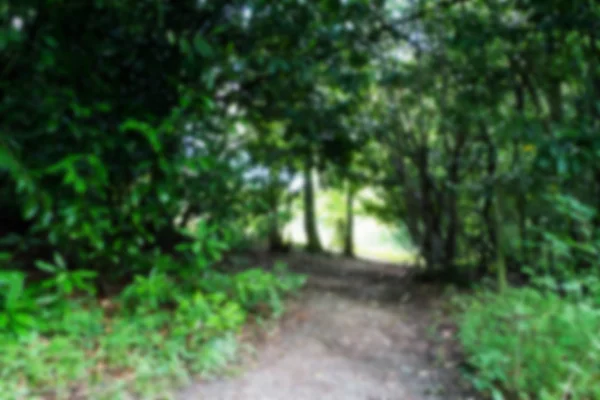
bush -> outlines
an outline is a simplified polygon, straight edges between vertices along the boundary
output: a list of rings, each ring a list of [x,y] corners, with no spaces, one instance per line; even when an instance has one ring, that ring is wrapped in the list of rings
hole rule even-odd
[[[283,312],[283,306],[281,300],[282,295],[296,290],[302,286],[305,281],[305,277],[296,275],[284,274],[277,276],[259,269],[252,269],[238,274],[234,277],[236,298],[247,308],[254,311],[259,311],[261,307],[267,306],[269,311],[278,316]]]
[[[197,271],[195,280],[190,280],[192,267],[181,276],[166,273],[157,266],[150,275],[140,275],[115,298],[99,300],[86,290],[88,273],[53,267],[49,264],[41,267],[53,275],[31,289],[24,290],[24,274],[14,271],[3,272],[0,276],[0,382],[0,399],[64,399],[76,397],[95,399],[118,399],[130,392],[144,399],[157,398],[157,393],[165,393],[171,386],[188,381],[193,373],[206,374],[220,370],[232,360],[237,350],[237,334],[250,313],[277,315],[283,311],[282,296],[299,288],[305,282],[303,277],[288,273],[280,264],[275,274],[255,269],[232,275],[220,274],[210,270]],[[179,283],[185,279],[185,285]]]
[[[35,322],[33,316],[38,308],[37,300],[32,296],[31,290],[25,289],[25,274],[19,271],[7,270],[9,271],[0,271],[0,332],[19,334],[26,332],[33,327]]]
[[[552,292],[526,288],[508,290],[502,294],[484,291],[471,298],[465,299],[463,313],[460,322],[460,337],[468,362],[477,371],[472,381],[477,388],[498,398],[541,399],[600,399],[600,340],[600,313],[592,304],[585,301],[571,301]]]

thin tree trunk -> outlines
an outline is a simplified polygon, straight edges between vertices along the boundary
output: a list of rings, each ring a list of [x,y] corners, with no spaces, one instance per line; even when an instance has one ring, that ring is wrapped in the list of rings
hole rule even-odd
[[[446,233],[444,255],[444,259],[445,267],[449,269],[454,275],[455,271],[455,258],[457,241],[458,225],[457,195],[458,175],[458,158],[460,154],[458,151],[449,170],[449,182],[452,187],[450,187],[447,193],[448,200],[447,203],[448,224]]]
[[[517,208],[519,223],[520,248],[521,258],[520,262],[524,264],[529,264],[527,249],[527,211],[526,186],[521,183],[519,186],[519,190],[517,196]],[[524,115],[525,109],[525,95],[523,86],[520,82],[516,82],[515,87],[515,91],[516,109],[520,116]],[[514,141],[515,163],[520,167],[521,165],[521,152],[519,148],[519,140]]]
[[[598,130],[600,118],[600,107],[596,105],[597,99],[600,94],[600,50],[597,43],[597,36],[596,29],[590,29],[588,35],[591,58],[590,56],[591,62],[589,68],[590,80],[588,100],[589,113],[592,123],[592,129],[596,131]],[[596,165],[594,169],[594,179],[596,195],[596,208],[600,210],[600,166]],[[596,232],[600,230],[600,213],[597,213],[594,219],[593,223]]]
[[[550,118],[553,123],[560,123],[563,118],[563,99],[561,87],[561,77],[551,70],[551,74],[549,78],[548,95],[548,100],[550,107]],[[556,53],[557,44],[555,42],[555,38],[551,31],[547,33],[546,40],[546,47],[549,60],[553,59]]]
[[[307,251],[316,253],[324,251],[323,249],[318,232],[316,220],[316,212],[314,188],[312,169],[312,161],[309,156],[305,165],[304,176],[304,216],[305,230],[307,241]]]
[[[344,241],[344,249],[343,251],[345,256],[353,258],[355,257],[354,244],[354,237],[353,233],[354,227],[354,212],[353,208],[354,204],[354,191],[350,182],[349,181],[347,186],[346,203],[346,219]]]
[[[486,143],[487,150],[486,185],[483,208],[482,212],[487,232],[487,239],[484,243],[485,247],[482,252],[482,257],[479,272],[481,276],[485,275],[488,271],[489,266],[491,261],[495,259],[498,250],[496,218],[494,211],[494,198],[496,194],[494,190],[495,186],[494,182],[496,178],[496,149],[488,133],[486,126],[482,122],[481,127],[482,135]]]
[[[442,257],[443,247],[440,227],[440,220],[437,208],[435,204],[435,190],[429,176],[429,149],[423,146],[419,150],[417,157],[417,164],[419,173],[420,189],[422,201],[421,206],[421,218],[423,219],[424,231],[421,250],[426,262],[428,268],[432,271],[440,272],[443,268]]]
[[[495,211],[496,239],[496,265],[498,289],[501,293],[505,292],[508,286],[506,262],[504,247],[505,245],[505,239],[502,233],[501,225],[503,221],[502,202],[502,196],[499,190],[496,191]]]
[[[600,94],[600,53],[597,42],[597,29],[591,29],[589,32],[589,42],[591,58],[591,62],[589,67],[590,81],[591,79],[588,100],[591,115],[595,126],[600,118],[600,109],[596,104],[597,99]]]
[[[271,211],[269,217],[269,250],[273,252],[279,252],[285,249],[284,242],[281,233],[279,223],[279,211],[277,202],[274,198],[271,205]]]
[[[422,243],[423,239],[423,234],[421,224],[420,213],[422,204],[418,188],[413,184],[407,183],[405,168],[405,163],[402,157],[395,157],[393,160],[397,178],[397,184],[404,189],[404,200],[406,204],[406,212],[399,216],[400,219],[405,221],[409,233],[414,243]]]

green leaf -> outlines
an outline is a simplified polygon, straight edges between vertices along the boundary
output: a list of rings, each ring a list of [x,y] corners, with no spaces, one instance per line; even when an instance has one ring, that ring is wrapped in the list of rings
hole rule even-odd
[[[24,328],[31,328],[35,326],[36,324],[36,320],[32,315],[25,313],[17,313],[14,317],[15,322],[20,326]],[[24,333],[28,330],[23,330],[23,334]]]
[[[41,270],[45,272],[51,273],[55,273],[58,271],[57,267],[47,262],[41,260],[37,260],[35,263],[36,267]]]
[[[50,47],[54,49],[58,47],[58,43],[54,37],[50,36],[44,36],[43,39],[46,44]]]
[[[112,109],[112,107],[110,103],[108,102],[101,102],[97,104],[96,107],[98,110],[98,111],[106,113],[110,112]]]
[[[17,309],[18,301],[21,296],[23,292],[25,280],[24,274],[14,272],[12,278],[8,286],[8,290],[5,297],[6,303],[5,305],[7,309]]]
[[[161,191],[159,195],[159,199],[161,203],[165,204],[170,201],[170,196],[168,192],[164,191]]]
[[[209,58],[212,56],[213,52],[212,48],[210,45],[200,33],[197,33],[194,38],[193,44],[195,49],[199,54],[205,58]]]
[[[39,206],[37,201],[32,197],[30,197],[26,202],[24,208],[24,218],[28,220],[30,220],[36,216],[39,210]]]
[[[124,132],[133,131],[141,133],[148,141],[152,147],[155,152],[160,152],[162,148],[158,133],[150,124],[133,119],[129,119],[120,126],[120,131]]]
[[[176,37],[173,31],[169,30],[168,29],[166,36],[167,34],[167,39],[169,43],[170,44],[172,45],[176,43]]]
[[[182,37],[179,41],[180,48],[183,54],[189,55],[191,52],[191,48],[188,40],[187,39]]]
[[[62,269],[66,269],[66,262],[62,255],[61,255],[58,253],[54,253],[54,259],[55,265],[56,265]]]
[[[493,400],[504,400],[504,395],[498,390],[494,388],[493,390],[492,388],[492,396]]]

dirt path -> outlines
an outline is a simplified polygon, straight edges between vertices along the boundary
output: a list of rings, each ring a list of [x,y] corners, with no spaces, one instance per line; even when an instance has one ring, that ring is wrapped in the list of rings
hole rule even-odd
[[[458,389],[459,376],[453,365],[435,366],[434,352],[426,334],[431,317],[432,299],[418,295],[404,270],[398,267],[366,262],[296,256],[290,262],[294,269],[309,274],[309,284],[302,296],[292,304],[290,314],[259,350],[257,356],[246,366],[244,374],[235,378],[199,383],[183,392],[179,400],[416,400],[466,399]]]

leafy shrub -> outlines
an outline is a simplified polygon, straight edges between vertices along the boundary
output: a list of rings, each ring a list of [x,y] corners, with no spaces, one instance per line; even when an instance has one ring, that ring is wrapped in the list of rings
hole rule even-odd
[[[41,288],[50,291],[53,296],[52,300],[59,301],[71,296],[77,292],[82,292],[91,295],[95,294],[95,288],[93,281],[97,275],[96,271],[82,270],[84,269],[69,270],[63,257],[58,254],[54,254],[54,263],[38,260],[35,265],[41,270],[51,275],[51,277],[47,279],[41,284]]]
[[[0,271],[0,332],[10,332],[16,334],[21,334],[26,332],[35,326],[35,321],[34,316],[38,306],[37,302],[31,290],[25,288],[25,274],[19,271],[10,271]]]
[[[282,296],[301,287],[304,278],[287,272],[283,265],[279,265],[275,274],[256,269],[233,275],[220,274],[207,270],[184,284],[179,286],[180,277],[166,273],[158,264],[148,276],[140,275],[116,298],[99,301],[87,293],[76,277],[81,275],[50,263],[41,267],[54,274],[37,286],[37,291],[24,290],[24,275],[18,272],[3,272],[0,276],[0,320],[9,323],[0,329],[0,400],[51,398],[66,399],[76,393],[82,398],[99,399],[117,399],[131,392],[146,400],[162,396],[171,386],[189,381],[191,373],[206,374],[221,370],[234,358],[238,347],[237,336],[249,313],[264,312],[263,303],[275,316],[283,311]],[[49,293],[70,296],[77,291],[81,295],[70,299],[66,308],[63,301],[50,301],[41,308],[39,300]]]
[[[273,274],[258,268],[254,268],[232,275],[221,274],[213,271],[207,274],[199,283],[201,288],[206,291],[219,290],[231,296],[248,312],[265,312],[280,315],[283,311],[282,296],[296,291],[304,285],[306,277],[302,275],[290,273],[284,263],[276,263]]]
[[[248,309],[254,311],[259,311],[261,306],[267,306],[275,315],[280,315],[283,311],[283,306],[281,300],[281,296],[297,289],[303,285],[305,277],[289,274],[279,278],[275,275],[266,272],[260,269],[251,269],[238,274],[234,277],[236,298]]]
[[[188,298],[183,298],[179,300],[179,304],[174,316],[176,322],[173,332],[175,334],[185,334],[196,331],[200,339],[206,339],[217,336],[230,331],[234,331],[244,323],[246,315],[240,304],[230,299],[222,292],[217,292],[207,295],[198,292]]]
[[[288,268],[287,264],[279,261],[274,264],[274,273],[277,277],[277,284],[284,293],[291,293],[295,292],[301,288],[306,284],[307,279],[306,275],[291,273]]]
[[[552,292],[546,292],[529,288],[519,289],[510,289],[501,294],[484,291],[472,298],[466,299],[460,323],[460,338],[469,363],[477,370],[473,382],[478,389],[493,394],[495,398],[548,399],[600,399],[600,341],[598,335],[600,331],[600,312],[586,301],[572,302]]]
[[[197,273],[199,271],[206,270],[208,267],[221,259],[223,252],[229,250],[232,233],[227,229],[214,225],[209,225],[205,220],[198,220],[192,233],[194,240],[186,243],[181,243],[176,246],[176,250],[186,257],[188,261],[188,268],[178,268],[177,272],[180,274],[185,271]]]
[[[164,272],[154,269],[147,275],[136,275],[133,282],[122,292],[121,297],[127,306],[134,308],[138,307],[143,308],[157,309],[173,301],[176,290],[175,282]]]

